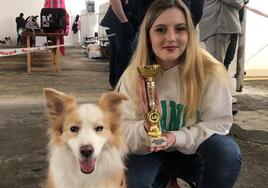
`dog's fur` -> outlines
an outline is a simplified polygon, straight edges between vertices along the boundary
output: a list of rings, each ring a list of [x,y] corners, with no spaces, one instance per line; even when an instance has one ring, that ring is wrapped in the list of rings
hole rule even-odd
[[[120,103],[128,98],[121,94],[116,92],[110,92],[102,95],[102,96],[97,104],[88,104],[78,105],[73,97],[53,89],[45,88],[44,91],[49,120],[51,125],[48,132],[50,137],[49,148],[49,165],[48,176],[46,184],[46,188],[118,188],[125,187],[124,168],[123,160],[126,153],[126,147],[123,140],[121,125],[121,120]]]

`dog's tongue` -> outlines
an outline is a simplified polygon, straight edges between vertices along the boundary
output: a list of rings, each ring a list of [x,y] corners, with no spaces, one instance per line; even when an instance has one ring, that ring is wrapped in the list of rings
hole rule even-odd
[[[94,159],[90,159],[92,160],[81,160],[80,163],[80,167],[82,172],[86,174],[87,174],[91,173],[94,169],[96,160]]]

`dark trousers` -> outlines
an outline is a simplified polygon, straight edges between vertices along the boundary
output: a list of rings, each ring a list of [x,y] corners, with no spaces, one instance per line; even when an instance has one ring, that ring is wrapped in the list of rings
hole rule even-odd
[[[108,37],[111,48],[111,57],[109,67],[110,68],[109,81],[112,88],[114,88],[125,70],[129,64],[131,58],[133,54],[133,49],[132,44],[134,39],[134,35],[133,37],[123,37],[125,36],[121,34],[120,28],[119,28],[115,31],[116,36]],[[114,32],[110,29],[106,31],[107,35],[111,34]]]
[[[111,88],[113,88],[115,87],[117,82],[116,75],[116,67],[119,48],[119,44],[117,38],[117,36],[112,36],[108,37],[108,38],[111,50],[111,56],[109,60],[109,81]],[[115,34],[114,33],[112,29],[107,29],[109,30],[106,30],[107,35]]]
[[[239,147],[234,140],[227,136],[219,135],[213,135],[201,144],[195,154],[191,155],[187,155],[180,152],[179,151],[167,152],[162,151],[145,155],[130,155],[127,160],[127,172],[126,170],[128,188],[165,188],[172,177],[178,177],[192,184],[199,188],[230,188],[234,186],[239,174],[241,166],[240,151]]]
[[[133,38],[124,38],[121,34],[119,43],[120,45],[119,50],[117,58],[116,73],[116,79],[115,77],[116,83],[117,83],[120,78],[125,70],[127,68],[131,58],[133,54],[132,44],[134,37],[133,35]]]
[[[18,46],[22,46],[23,44],[23,36],[19,34],[17,36],[17,44]]]
[[[238,40],[239,34],[235,34],[237,33],[231,35],[230,42],[228,46],[224,60],[224,65],[226,69],[227,71],[229,67],[229,66],[231,63],[234,57],[236,52],[236,48]],[[244,8],[243,8],[239,10],[239,19],[242,24],[244,17]]]
[[[238,39],[238,34],[232,34],[230,38],[230,41],[226,51],[226,54],[224,60],[224,65],[226,69],[227,71],[229,67],[229,66],[231,63],[234,57],[236,52],[236,48]]]

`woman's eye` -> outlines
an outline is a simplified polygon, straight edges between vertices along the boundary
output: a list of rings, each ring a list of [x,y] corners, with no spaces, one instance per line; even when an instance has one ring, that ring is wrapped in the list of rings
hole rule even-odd
[[[159,33],[163,33],[166,32],[166,28],[160,27],[156,28],[155,31]]]
[[[96,128],[95,126],[95,131],[98,132],[99,132],[103,131],[104,127],[102,126],[97,126]]]
[[[70,131],[73,132],[78,132],[79,131],[79,127],[77,126],[72,126],[71,128],[70,126]]]
[[[178,26],[175,28],[176,32],[179,32],[186,31],[186,26]]]

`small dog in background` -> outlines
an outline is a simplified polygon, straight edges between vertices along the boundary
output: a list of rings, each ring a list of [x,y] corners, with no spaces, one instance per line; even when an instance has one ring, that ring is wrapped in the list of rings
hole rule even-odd
[[[2,45],[11,44],[11,37],[6,37],[2,40],[0,40],[0,44]]]
[[[125,169],[123,160],[127,150],[122,134],[121,125],[121,115],[120,104],[127,99],[124,95],[116,92],[111,92],[103,94],[97,104],[86,104],[78,105],[76,101],[73,97],[59,91],[47,87],[44,91],[49,120],[51,124],[49,130],[50,141],[48,146],[49,150],[49,167],[48,176],[46,184],[46,188],[126,188],[124,171]]]

